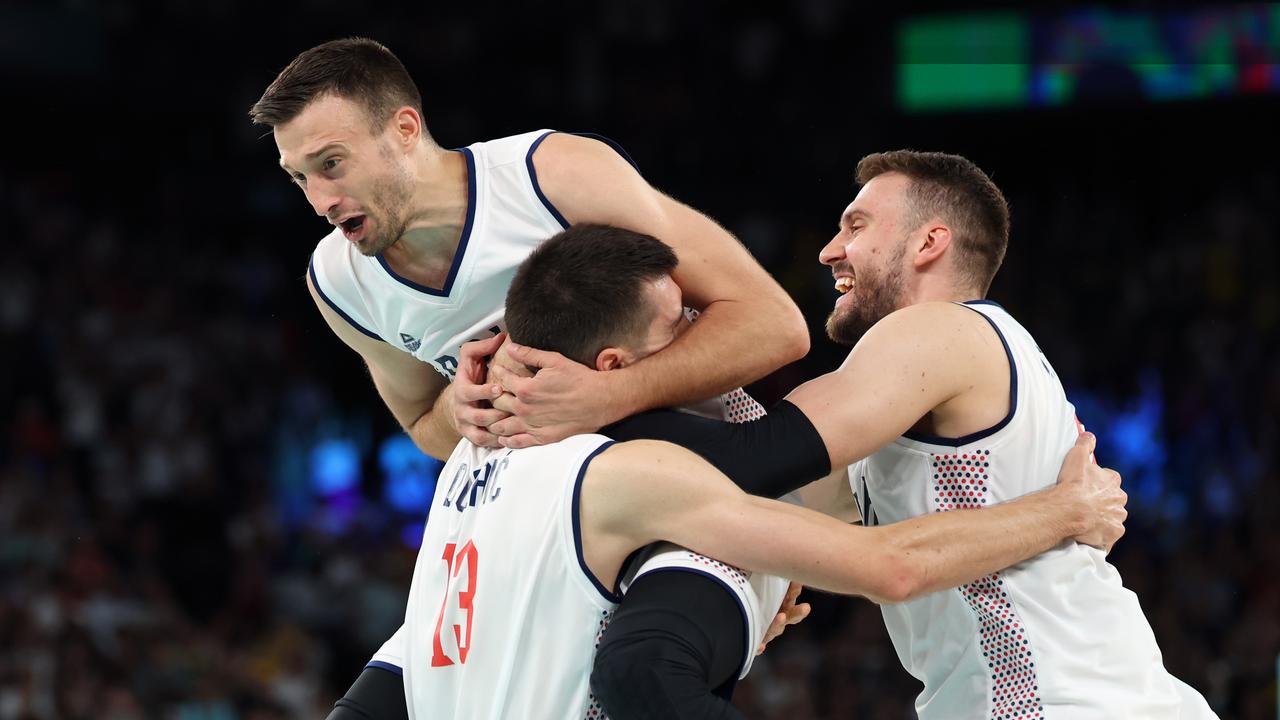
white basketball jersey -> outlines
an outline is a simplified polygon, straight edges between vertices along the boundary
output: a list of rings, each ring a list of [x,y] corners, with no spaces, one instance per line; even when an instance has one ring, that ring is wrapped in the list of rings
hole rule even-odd
[[[451,381],[456,373],[460,346],[469,340],[489,338],[504,329],[505,296],[519,264],[540,244],[566,227],[567,222],[539,189],[532,155],[551,130],[540,131],[474,144],[462,149],[468,168],[468,208],[455,261],[442,288],[426,288],[396,274],[381,257],[365,257],[336,229],[318,243],[308,270],[313,284],[323,301],[366,336],[384,341],[426,362]],[[744,590],[736,581],[738,571],[715,571],[744,607],[755,641],[750,644],[743,671],[750,667],[750,658],[779,603],[787,582],[756,575]],[[735,423],[758,418],[765,411],[740,388],[688,409],[693,412]],[[404,661],[406,637],[402,627],[375,654],[369,664],[399,673]],[[761,587],[761,598],[755,597],[752,585]],[[646,569],[662,565],[656,559]]]
[[[409,352],[451,380],[456,372],[459,347],[468,340],[489,338],[504,329],[505,296],[519,264],[542,242],[564,229],[553,206],[543,199],[533,171],[532,156],[541,140],[551,133],[546,130],[475,144],[462,149],[467,161],[469,198],[467,214],[453,265],[442,288],[428,288],[397,275],[381,256],[365,257],[336,229],[321,241],[313,254],[309,270],[313,284],[324,301],[348,322],[367,335]]]
[[[413,578],[404,627],[406,638],[404,677],[410,719],[500,720],[510,718],[558,720],[603,717],[587,686],[596,647],[619,598],[588,573],[583,556],[578,512],[581,484],[589,460],[612,442],[601,435],[579,435],[551,445],[519,450],[481,448],[461,441],[440,475]]]
[[[1118,573],[1099,549],[1067,541],[1040,556],[956,589],[936,593],[905,603],[881,606],[885,622],[903,666],[926,686],[915,702],[921,720],[977,718],[1071,720],[1159,718],[1184,720],[1216,717],[1200,695],[1164,670],[1159,648],[1135,595],[1123,587]],[[864,522],[872,526],[959,508],[979,508],[1010,500],[1054,484],[1064,456],[1081,432],[1058,377],[1027,331],[1001,307],[987,300],[964,303],[989,321],[1006,346],[1011,372],[1010,411],[1003,421],[987,430],[959,438],[939,438],[910,433],[868,458],[849,467],[850,477]]]

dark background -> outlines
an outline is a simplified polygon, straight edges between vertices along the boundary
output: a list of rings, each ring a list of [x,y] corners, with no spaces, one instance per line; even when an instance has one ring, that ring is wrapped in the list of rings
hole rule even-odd
[[[420,4],[415,10],[363,8],[333,1],[9,3],[0,12],[0,69],[6,117],[0,161],[0,213],[8,238],[0,273],[0,718],[320,718],[402,617],[421,517],[383,501],[390,480],[377,449],[397,430],[355,356],[334,339],[312,306],[301,277],[312,247],[327,230],[276,166],[275,144],[244,113],[295,53],[336,36],[371,35],[395,50],[421,86],[430,132],[450,148],[541,127],[602,132],[624,145],[653,184],[715,217],[736,233],[800,303],[814,330],[811,356],[752,387],[765,402],[839,363],[846,351],[825,340],[820,327],[836,294],[816,256],[854,192],[852,169],[864,153],[902,147],[963,153],[989,172],[1011,201],[1014,228],[1007,260],[990,294],[1025,323],[1057,368],[1085,423],[1101,435],[1100,461],[1123,471],[1131,496],[1129,531],[1111,557],[1148,614],[1170,670],[1204,693],[1223,718],[1274,718],[1280,630],[1278,433],[1280,285],[1276,280],[1280,178],[1274,144],[1280,104],[1275,94],[1154,103],[1131,94],[1054,108],[905,113],[894,100],[894,30],[905,16],[972,7],[912,1],[870,11],[833,0],[806,0],[767,10],[731,3]],[[770,647],[736,697],[751,718],[906,718],[918,686],[899,666],[873,604],[817,596],[814,616]],[[314,448],[337,437],[355,452],[359,484],[337,493],[315,487]]]

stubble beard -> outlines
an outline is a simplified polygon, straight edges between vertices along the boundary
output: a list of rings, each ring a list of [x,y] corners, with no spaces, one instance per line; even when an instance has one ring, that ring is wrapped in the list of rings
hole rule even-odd
[[[369,235],[357,246],[360,253],[366,256],[380,255],[396,243],[405,232],[407,225],[406,219],[412,212],[411,203],[414,185],[412,177],[399,166],[395,166],[374,184],[370,209],[366,214],[372,221],[377,235]]]
[[[887,266],[891,269],[882,275],[868,277],[858,276],[851,292],[855,296],[848,304],[834,309],[829,316],[826,325],[828,337],[834,342],[849,346],[854,346],[868,330],[883,318],[901,307],[904,283],[901,261],[905,254],[904,245]]]

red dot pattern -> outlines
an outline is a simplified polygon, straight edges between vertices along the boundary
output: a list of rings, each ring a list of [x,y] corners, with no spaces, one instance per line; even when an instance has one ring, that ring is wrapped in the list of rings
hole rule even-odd
[[[727,421],[735,423],[741,423],[753,421],[765,416],[766,412],[761,405],[740,387],[721,396],[726,410]]]
[[[700,565],[719,570],[724,575],[735,582],[741,587],[747,586],[749,579],[749,575],[746,571],[696,553],[685,551],[689,559]]]
[[[992,677],[991,718],[995,720],[1038,720],[1044,717],[1043,705],[1039,697],[1036,671],[1027,633],[1015,608],[1009,599],[1005,584],[998,572],[958,588],[978,620],[982,652]],[[966,453],[932,454],[934,504],[936,513],[954,509],[981,508],[987,504],[990,469],[990,450],[978,450]]]

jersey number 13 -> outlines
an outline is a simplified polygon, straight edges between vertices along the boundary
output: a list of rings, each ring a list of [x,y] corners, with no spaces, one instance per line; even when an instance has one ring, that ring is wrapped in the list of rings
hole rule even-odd
[[[442,641],[442,632],[450,597],[450,587],[466,565],[466,588],[455,587],[458,611],[465,612],[465,626],[454,623],[450,624],[458,652],[458,663],[465,664],[471,644],[471,635],[473,619],[473,605],[476,587],[478,560],[478,552],[472,541],[469,541],[458,550],[456,543],[450,543],[445,546],[442,558],[447,566],[445,591],[434,632],[432,666],[437,667],[453,665],[455,661],[445,653]]]

